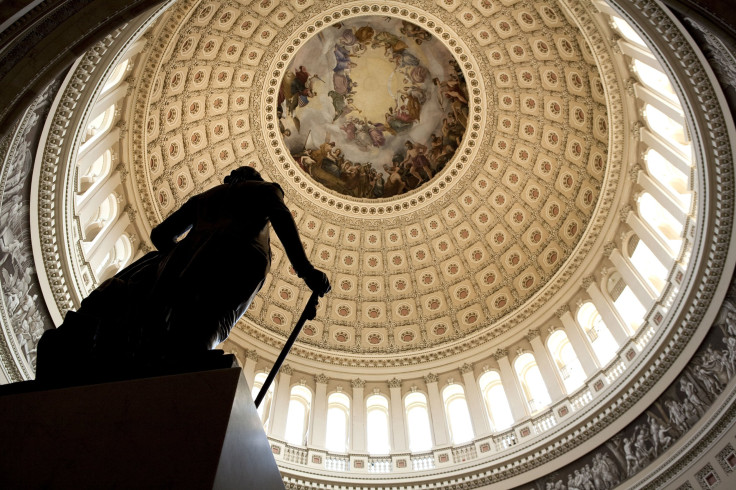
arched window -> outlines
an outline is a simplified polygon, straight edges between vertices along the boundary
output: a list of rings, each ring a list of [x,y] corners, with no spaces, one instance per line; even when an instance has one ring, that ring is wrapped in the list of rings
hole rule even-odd
[[[603,321],[595,306],[590,302],[586,302],[580,308],[577,313],[577,322],[586,333],[590,341],[599,363],[603,366],[607,364],[615,355],[619,346]]]
[[[617,271],[609,276],[607,282],[607,287],[609,294],[612,298],[614,307],[629,328],[630,333],[636,332],[642,323],[646,310],[639,300]]]
[[[84,135],[82,144],[85,145],[98,138],[103,134],[111,127],[115,112],[116,106],[113,104],[88,124]]]
[[[645,244],[635,236],[632,236],[626,251],[630,254],[630,260],[633,266],[654,290],[660,294],[664,288],[668,272],[664,266]]]
[[[688,158],[691,156],[691,146],[687,138],[683,125],[675,121],[657,108],[650,104],[644,104],[643,114],[648,126],[652,131],[658,134],[675,149]]]
[[[90,242],[110,223],[111,223],[118,213],[117,196],[116,194],[110,194],[98,207],[96,211],[84,225],[84,240]]]
[[[291,390],[290,400],[288,409],[285,433],[285,438],[286,442],[297,445],[306,445],[306,441],[310,406],[311,406],[312,394],[310,390],[304,386],[300,385],[296,385]]]
[[[108,148],[95,160],[84,175],[79,177],[79,194],[84,194],[97,183],[105,179],[110,173],[112,165],[112,153]]]
[[[686,211],[690,208],[691,195],[688,185],[688,177],[684,174],[667,160],[660,153],[653,149],[648,149],[644,155],[647,171],[651,176],[662,184],[666,188],[671,191],[672,195],[677,198],[682,209]]]
[[[658,235],[667,243],[671,250],[679,252],[682,242],[683,225],[679,222],[655,199],[650,194],[645,192],[638,198],[637,202],[639,210],[639,215],[654,231]]]
[[[452,440],[455,445],[464,443],[473,439],[474,435],[472,425],[463,387],[457,384],[450,384],[442,391],[447,418]]]
[[[563,330],[557,330],[548,337],[547,342],[547,346],[565,386],[565,388],[568,394],[573,392],[584,384],[586,377],[578,358],[566,334]]]
[[[367,398],[366,403],[366,409],[367,449],[370,454],[388,454],[391,450],[389,438],[389,415],[388,408],[389,406],[387,398],[382,395],[374,394]]]
[[[611,20],[615,29],[626,39],[642,47],[646,48],[646,44],[643,40],[629,24],[624,20],[618,16],[612,15]]]
[[[130,63],[130,59],[126,59],[119,63],[113,70],[102,89],[102,94],[103,94],[109,91],[121,82],[125,74]]]
[[[257,412],[263,424],[264,430],[268,431],[268,424],[270,415],[270,411],[273,398],[273,394],[275,389],[276,381],[274,380],[270,386],[257,410]],[[267,373],[263,372],[260,372],[255,374],[252,391],[252,398],[255,399],[263,386],[267,377]]]
[[[635,59],[633,62],[633,66],[634,72],[638,74],[639,82],[646,86],[655,92],[680,105],[670,81],[664,73],[656,69],[641,61]]]
[[[509,427],[513,424],[513,418],[499,373],[495,371],[488,371],[481,376],[479,380],[480,388],[483,396],[487,411],[493,430],[500,431]]]
[[[515,369],[523,390],[531,412],[536,412],[548,406],[551,402],[549,394],[534,357],[531,353],[524,353],[517,358],[514,363]]]
[[[412,392],[407,395],[404,401],[409,439],[409,447],[412,452],[419,452],[428,450],[432,448],[431,426],[430,425],[428,408],[426,396],[420,392]]]
[[[129,261],[133,254],[131,242],[129,236],[124,234],[117,239],[113,247],[103,260],[96,272],[99,282],[101,282],[114,275],[124,267]]]
[[[339,393],[332,393],[328,398],[326,429],[326,438],[325,440],[326,448],[330,451],[345,453],[348,447],[348,426],[350,418],[350,400],[346,394]]]

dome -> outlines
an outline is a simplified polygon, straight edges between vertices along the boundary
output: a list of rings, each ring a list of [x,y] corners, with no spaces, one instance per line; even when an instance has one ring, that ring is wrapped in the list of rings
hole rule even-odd
[[[650,463],[682,446],[696,418],[666,435],[658,429],[675,423],[670,405],[699,387],[703,416],[719,396],[730,396],[727,378],[701,349],[727,349],[735,329],[708,327],[730,321],[725,295],[734,261],[730,248],[732,192],[731,125],[725,105],[707,105],[701,92],[714,89],[685,39],[660,40],[650,18],[671,27],[678,24],[652,3],[613,7],[601,1],[467,0],[392,2],[183,0],[144,14],[112,33],[81,58],[60,85],[33,182],[37,203],[33,236],[43,295],[54,323],[100,283],[150,249],[149,231],[194,195],[220,184],[232,169],[246,164],[282,187],[311,263],[329,274],[333,291],[321,300],[316,318],[306,323],[259,412],[285,482],[293,487],[420,488],[424,485],[506,488],[519,485],[541,488],[605,464],[618,468],[615,484],[650,482],[658,476]],[[254,302],[221,348],[236,355],[254,392],[260,387],[311,292],[297,276],[274,233],[272,270]],[[646,428],[653,440],[632,470],[626,450]],[[19,354],[16,360],[26,378],[32,376],[34,354]],[[698,372],[713,385],[691,379]]]

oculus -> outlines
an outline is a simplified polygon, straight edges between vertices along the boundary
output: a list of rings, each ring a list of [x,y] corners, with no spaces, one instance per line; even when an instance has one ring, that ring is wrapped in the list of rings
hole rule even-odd
[[[464,76],[454,57],[438,39],[422,28],[405,20],[380,16],[364,16],[333,25],[319,32],[300,48],[285,71],[279,87],[277,114],[282,137],[294,161],[313,179],[332,191],[351,197],[369,199],[389,198],[417,189],[434,178],[453,157],[463,138],[468,120],[468,95]]]

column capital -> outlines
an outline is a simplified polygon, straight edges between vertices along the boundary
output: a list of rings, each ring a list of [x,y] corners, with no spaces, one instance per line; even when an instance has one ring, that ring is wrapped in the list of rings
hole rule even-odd
[[[257,362],[258,361],[260,357],[255,349],[246,349],[245,354],[246,358]]]
[[[314,379],[316,383],[325,384],[329,382],[330,378],[324,374],[322,373],[321,373],[314,376]]]
[[[587,290],[591,285],[595,283],[595,275],[594,277],[593,273],[582,278],[581,285],[584,290]]]
[[[555,315],[559,318],[560,318],[566,313],[571,311],[570,306],[566,304],[560,307],[556,310]]]
[[[430,372],[425,376],[424,377],[425,383],[429,384],[430,383],[437,383],[439,379],[439,375]]]
[[[359,388],[364,388],[366,383],[365,380],[358,378],[351,380],[351,384],[354,389]]]
[[[616,248],[616,246],[615,242],[611,241],[604,243],[603,251],[603,255],[606,257],[610,257],[610,256]]]
[[[387,381],[390,388],[401,388],[401,380],[395,377]]]
[[[461,373],[461,374],[465,374],[469,372],[472,372],[473,368],[472,364],[466,363],[464,363],[459,369]]]
[[[289,364],[283,364],[280,369],[280,373],[288,375],[292,375],[293,374],[293,370]]]
[[[538,329],[529,329],[526,335],[527,340],[530,341],[540,336],[540,330]]]
[[[508,356],[508,350],[506,349],[500,348],[491,356],[495,357],[493,358],[498,361],[500,359]]]
[[[621,208],[619,212],[619,216],[621,221],[624,222],[627,220],[629,213],[633,210],[632,206],[627,204]]]

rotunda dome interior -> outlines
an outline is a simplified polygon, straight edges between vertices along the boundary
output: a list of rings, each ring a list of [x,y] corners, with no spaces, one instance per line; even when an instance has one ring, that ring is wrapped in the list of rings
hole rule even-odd
[[[61,163],[38,170],[35,182],[54,181],[56,189],[37,189],[41,210],[48,201],[52,220],[37,212],[36,236],[63,234],[62,252],[37,244],[46,276],[57,282],[43,290],[52,317],[57,321],[100,283],[151,249],[149,231],[191,197],[216,185],[234,168],[248,164],[282,187],[311,262],[331,276],[332,292],[321,300],[316,319],[308,321],[259,411],[286,483],[313,489],[326,482],[355,488],[445,486],[453,478],[470,486],[542,488],[587,471],[610,485],[643,481],[655,472],[648,465],[682,442],[695,417],[666,443],[658,428],[675,424],[663,398],[659,411],[646,407],[658,396],[690,390],[678,375],[705,337],[725,294],[734,260],[729,250],[709,246],[730,233],[731,226],[712,219],[717,201],[731,203],[728,192],[714,187],[718,172],[733,179],[714,147],[723,143],[708,132],[678,54],[655,36],[648,9],[661,9],[652,2],[627,6],[595,0],[451,0],[399,2],[180,0],[150,12],[120,29],[73,67],[60,91],[60,100],[76,89],[83,96],[74,110],[59,104],[50,117],[67,117],[73,130],[60,152],[47,145],[42,156]],[[274,235],[272,269],[260,293],[221,348],[235,354],[256,394],[310,294]],[[636,437],[646,429],[655,442],[632,468],[623,441]],[[728,376],[711,367],[714,393],[727,391]],[[721,349],[736,332],[722,330]],[[658,23],[675,24],[657,10]],[[33,357],[20,361],[32,373]],[[720,259],[717,272],[704,264]]]

